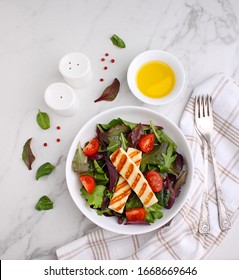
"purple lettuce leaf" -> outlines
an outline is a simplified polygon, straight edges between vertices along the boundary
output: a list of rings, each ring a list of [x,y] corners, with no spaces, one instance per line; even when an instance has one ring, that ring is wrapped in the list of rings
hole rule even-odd
[[[116,97],[119,91],[120,85],[120,83],[118,79],[116,77],[111,85],[110,85],[105,89],[100,97],[93,102],[98,102],[103,100],[106,101],[113,101]]]
[[[128,139],[129,142],[133,148],[136,148],[138,144],[138,142],[140,138],[144,133],[143,125],[139,123],[132,131],[130,134],[129,132]]]
[[[126,225],[137,225],[135,224],[140,225],[150,225],[150,223],[146,221],[137,220],[135,221],[128,221],[123,224]]]
[[[115,167],[107,157],[104,153],[104,158],[108,169],[109,175],[109,191],[112,192],[116,183],[118,176],[118,172]]]
[[[170,191],[170,195],[169,200],[167,205],[165,205],[165,208],[170,209],[173,205],[175,201],[176,196],[175,191],[172,187],[170,181],[169,177],[167,175],[166,179],[166,183],[165,187]]]

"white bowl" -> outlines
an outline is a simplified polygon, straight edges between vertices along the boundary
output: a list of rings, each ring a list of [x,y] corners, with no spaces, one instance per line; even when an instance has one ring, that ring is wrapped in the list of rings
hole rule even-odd
[[[127,77],[128,85],[131,91],[136,97],[142,101],[147,104],[154,105],[162,105],[168,103],[172,101],[183,91],[185,84],[185,73],[184,69],[182,65],[176,57],[169,53],[164,51],[158,50],[149,50],[142,53],[135,57],[129,66],[127,73]],[[142,93],[139,89],[137,85],[136,80],[137,73],[141,66],[148,62],[157,60],[163,62],[169,65],[172,69],[175,75],[176,80],[175,85],[173,89],[167,96],[159,98],[152,98],[148,97]]]
[[[163,226],[173,218],[183,206],[186,200],[189,191],[193,176],[193,160],[189,145],[185,137],[181,131],[176,125],[166,118],[158,113],[150,109],[132,106],[125,106],[121,107],[115,108],[103,112],[95,116],[82,127],[76,136],[71,146],[67,157],[66,166],[66,179],[69,191],[74,202],[84,215],[94,223],[99,226],[110,231],[122,234],[140,234],[152,231]],[[72,163],[79,141],[83,144],[88,141],[96,135],[96,125],[100,123],[107,123],[113,119],[119,117],[125,120],[137,123],[149,123],[151,119],[156,125],[164,126],[164,131],[177,143],[177,151],[183,155],[187,165],[188,173],[186,182],[183,186],[179,196],[171,209],[163,209],[164,216],[150,225],[131,225],[117,224],[117,217],[112,217],[98,216],[96,210],[87,206],[85,200],[81,195],[80,187],[82,187],[77,174],[72,169]]]

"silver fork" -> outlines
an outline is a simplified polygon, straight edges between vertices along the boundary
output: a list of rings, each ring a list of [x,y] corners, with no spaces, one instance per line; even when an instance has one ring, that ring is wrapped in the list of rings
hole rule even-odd
[[[195,117],[195,122],[196,126],[195,127],[196,131],[198,134],[201,141],[203,153],[204,167],[204,189],[202,197],[201,208],[199,223],[198,228],[199,233],[204,234],[206,234],[210,232],[210,220],[209,216],[208,199],[208,184],[207,180],[208,176],[208,147],[207,143],[205,139],[198,129],[198,120],[199,104],[197,96],[195,99],[195,105],[194,109]]]
[[[221,188],[221,184],[214,150],[213,144],[211,139],[213,131],[213,120],[212,103],[212,99],[209,95],[205,96],[200,96],[196,97],[195,104],[195,120],[197,128],[202,135],[206,141],[210,149],[211,153],[212,160],[214,172],[215,181],[216,195],[218,210],[219,226],[223,231],[231,228],[231,223],[228,215],[228,211],[225,204]]]

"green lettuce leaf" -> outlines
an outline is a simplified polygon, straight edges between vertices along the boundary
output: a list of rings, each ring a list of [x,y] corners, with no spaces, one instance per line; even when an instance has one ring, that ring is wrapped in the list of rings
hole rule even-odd
[[[155,146],[153,150],[152,151],[148,153],[144,153],[142,158],[140,168],[142,172],[145,172],[148,164],[155,165],[163,164],[164,160],[164,159],[162,154],[166,152],[167,151],[168,143],[164,142],[159,145]]]
[[[154,223],[155,221],[156,220],[161,219],[163,216],[162,207],[157,203],[149,207],[145,208],[146,212],[146,216],[145,221],[149,222],[150,223]]]
[[[104,195],[104,190],[105,192],[106,187],[102,185],[96,185],[92,193],[90,194],[86,191],[84,187],[81,188],[81,192],[83,197],[85,198],[87,205],[92,206],[94,208],[100,208],[102,204]]]
[[[142,203],[138,197],[135,193],[132,193],[132,194],[129,198],[126,203],[126,210],[137,207],[141,207],[143,206]]]

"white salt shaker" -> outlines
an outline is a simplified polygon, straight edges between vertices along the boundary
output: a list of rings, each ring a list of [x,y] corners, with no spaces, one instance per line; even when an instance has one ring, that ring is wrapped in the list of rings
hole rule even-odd
[[[89,84],[93,76],[90,62],[87,56],[81,53],[77,52],[72,52],[62,57],[59,63],[59,70],[63,77],[66,82],[71,86],[75,88],[80,88],[84,87]]]
[[[79,104],[78,99],[73,89],[68,85],[64,83],[54,83],[50,85],[49,85],[46,90],[44,96],[45,101],[49,108],[50,108],[58,114],[62,116],[72,116],[77,110],[79,106]]]

